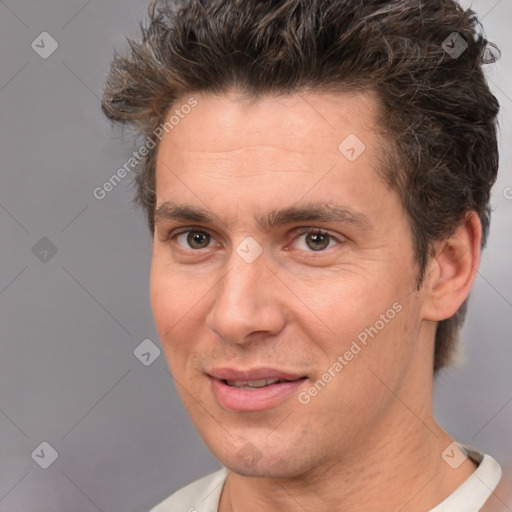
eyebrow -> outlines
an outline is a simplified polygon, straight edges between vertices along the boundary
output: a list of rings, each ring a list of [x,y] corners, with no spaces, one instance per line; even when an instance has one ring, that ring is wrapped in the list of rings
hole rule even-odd
[[[352,209],[333,202],[315,203],[310,202],[300,206],[291,206],[279,209],[274,209],[262,214],[256,214],[255,219],[257,224],[263,231],[271,231],[274,227],[301,222],[309,222],[313,221],[320,222],[345,223],[353,224],[362,229],[369,230],[373,227],[368,216]],[[210,224],[215,223],[216,216],[206,209],[183,204],[177,204],[167,200],[155,209],[155,223],[167,220],[177,220]]]

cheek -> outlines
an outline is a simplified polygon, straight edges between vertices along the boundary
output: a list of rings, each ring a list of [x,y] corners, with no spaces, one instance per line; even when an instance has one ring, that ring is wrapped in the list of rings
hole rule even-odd
[[[322,332],[327,332],[326,340],[330,353],[342,350],[359,336],[362,341],[369,336],[366,330],[370,329],[373,334],[375,326],[379,332],[388,330],[389,326],[400,314],[395,310],[400,308],[406,294],[398,288],[384,283],[379,278],[368,273],[360,275],[335,276],[331,279],[324,279],[315,283],[304,283],[296,282],[294,287],[302,302],[308,306],[310,314],[302,317],[302,328],[310,333],[312,339],[318,338],[320,328]],[[307,321],[312,313],[316,320],[314,324]]]
[[[182,382],[186,375],[194,374],[194,359],[201,348],[204,337],[204,319],[208,313],[209,301],[211,297],[208,292],[212,290],[213,285],[209,280],[173,269],[165,262],[161,262],[156,257],[152,263],[150,281],[150,300],[155,324],[165,356],[172,374]]]
[[[322,393],[323,399],[357,407],[361,404],[373,402],[378,398],[378,390],[385,392],[369,369],[391,384],[405,372],[413,359],[420,321],[419,298],[411,290],[408,280],[395,275],[385,280],[369,273],[341,280],[336,284],[324,282],[323,290],[309,288],[308,293],[315,305],[315,312],[329,328],[327,335],[319,335],[318,329],[304,321],[300,327],[315,344],[316,379],[334,382],[327,385],[331,390]],[[415,278],[411,272],[411,284]],[[331,378],[329,371],[336,376]]]
[[[162,333],[172,325],[173,317],[176,310],[175,306],[179,305],[176,293],[172,293],[176,288],[176,283],[171,279],[167,273],[161,271],[154,262],[151,269],[150,284],[150,298],[151,306],[156,326],[162,339]]]
[[[187,324],[189,314],[193,309],[198,299],[193,287],[184,282],[180,275],[155,262],[152,264],[150,282],[150,300],[155,324],[164,348],[167,350],[170,339],[177,340],[176,334]]]
[[[308,396],[301,398],[309,400],[309,404],[304,406],[304,412],[314,417],[328,428],[341,432],[350,432],[355,435],[359,429],[369,428],[396,399],[394,393],[398,388],[400,382],[409,369],[415,355],[414,332],[417,326],[411,317],[415,315],[415,305],[402,300],[399,305],[396,303],[387,304],[387,297],[381,309],[372,304],[368,304],[366,312],[349,323],[343,321],[342,315],[338,315],[338,335],[337,340],[324,345],[323,354],[327,353],[327,357],[323,357],[318,372],[307,391]],[[384,314],[394,304],[398,312],[388,313],[388,324],[380,319],[380,314]]]

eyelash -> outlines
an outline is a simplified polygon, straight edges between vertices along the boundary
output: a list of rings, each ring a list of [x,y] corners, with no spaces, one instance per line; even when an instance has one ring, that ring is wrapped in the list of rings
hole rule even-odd
[[[343,243],[343,240],[327,231],[318,228],[308,227],[301,228],[297,228],[294,233],[295,237],[293,240],[294,243],[300,236],[309,234],[320,235],[327,235],[330,241],[335,241],[338,245]],[[203,228],[188,227],[180,231],[169,233],[165,240],[167,242],[173,242],[178,236],[192,232],[205,233],[214,239],[213,235]],[[181,251],[196,253],[201,253],[204,249],[185,249],[177,244]],[[304,252],[317,253],[323,253],[332,247],[327,247],[327,248],[317,251],[310,250]]]

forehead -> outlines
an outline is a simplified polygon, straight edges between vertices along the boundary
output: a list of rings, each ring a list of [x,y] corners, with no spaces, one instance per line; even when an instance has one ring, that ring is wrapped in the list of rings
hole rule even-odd
[[[176,102],[168,114],[174,116],[173,128],[164,134],[158,150],[156,172],[157,209],[166,202],[189,204],[197,207],[214,206],[226,209],[228,200],[234,214],[245,208],[270,210],[300,202],[301,198],[318,203],[336,199],[341,206],[350,206],[350,199],[370,193],[379,165],[378,155],[381,147],[377,121],[379,103],[372,93],[302,94],[264,97],[256,100],[232,93],[224,95],[193,94],[196,104],[193,109],[181,109],[180,105],[190,104],[190,96]],[[341,195],[332,192],[343,190]]]
[[[201,93],[192,95],[197,104],[192,108],[181,109],[190,102],[191,95],[177,100],[168,112],[167,119],[173,117],[172,129],[163,135],[158,154],[168,159],[169,152],[196,153],[198,157],[207,153],[216,154],[224,152],[228,158],[237,151],[244,151],[248,154],[267,150],[270,156],[272,149],[297,153],[313,153],[336,152],[340,143],[350,134],[355,134],[367,145],[371,145],[377,136],[379,104],[376,96],[372,91],[364,92],[324,93],[301,93],[267,96],[256,99],[235,92],[219,95]]]

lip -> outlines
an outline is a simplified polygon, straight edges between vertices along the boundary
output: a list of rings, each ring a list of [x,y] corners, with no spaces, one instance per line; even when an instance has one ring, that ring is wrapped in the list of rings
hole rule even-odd
[[[277,379],[293,381],[303,378],[306,375],[300,374],[296,374],[269,367],[262,367],[243,370],[239,370],[226,367],[219,368],[215,368],[207,372],[208,375],[218,380],[247,380],[270,379]]]
[[[237,370],[229,368],[217,368],[206,373],[211,380],[212,392],[217,402],[222,408],[233,411],[248,412],[262,411],[276,407],[292,396],[297,394],[299,388],[305,384],[306,376],[271,368],[256,368],[245,370]],[[230,386],[224,381],[241,380],[259,380],[262,379],[279,379],[287,381],[273,384],[260,388],[250,389],[243,389]]]

